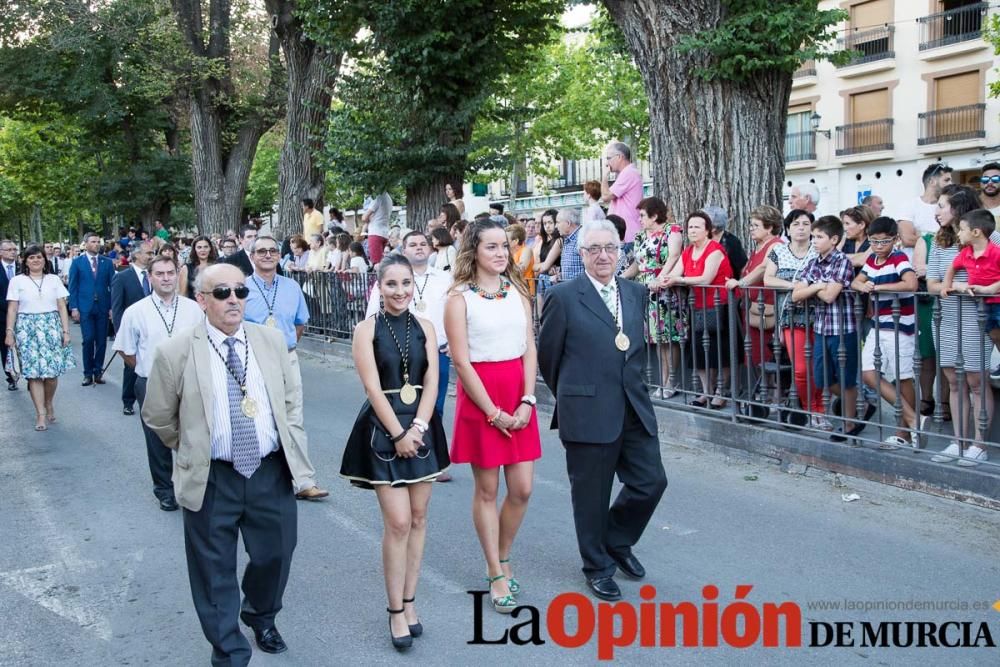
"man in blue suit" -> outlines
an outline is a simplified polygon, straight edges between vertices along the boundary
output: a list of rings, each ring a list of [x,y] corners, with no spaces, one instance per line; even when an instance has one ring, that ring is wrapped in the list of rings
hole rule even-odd
[[[147,268],[153,256],[152,243],[147,241],[132,244],[132,250],[129,257],[130,263],[129,267],[115,274],[111,284],[111,297],[112,319],[117,336],[125,310],[152,293]],[[123,415],[134,415],[136,373],[133,367],[123,363],[122,399],[123,403]]]
[[[72,261],[69,272],[69,306],[73,320],[81,325],[84,373],[83,386],[106,383],[102,377],[108,334],[108,320],[111,315],[110,285],[115,272],[113,262],[108,258],[99,255],[100,239],[94,232],[84,235],[85,252]]]

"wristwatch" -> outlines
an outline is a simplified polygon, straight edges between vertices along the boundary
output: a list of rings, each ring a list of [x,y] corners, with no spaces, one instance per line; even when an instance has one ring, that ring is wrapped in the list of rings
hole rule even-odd
[[[533,407],[537,404],[537,400],[534,394],[529,394],[521,397],[520,403],[529,405]]]

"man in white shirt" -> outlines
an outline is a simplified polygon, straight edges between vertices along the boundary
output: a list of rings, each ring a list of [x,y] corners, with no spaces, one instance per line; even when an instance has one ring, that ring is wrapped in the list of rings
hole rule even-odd
[[[922,195],[905,203],[897,216],[898,234],[905,253],[912,259],[912,250],[920,236],[929,233],[936,233],[939,227],[936,217],[937,203],[943,189],[952,183],[952,168],[942,163],[934,163],[926,168],[922,177],[924,190]]]
[[[112,349],[120,354],[125,364],[135,373],[134,390],[141,409],[145,401],[147,380],[152,367],[155,348],[177,332],[202,324],[205,315],[195,301],[177,296],[177,266],[172,258],[160,256],[153,260],[147,268],[152,294],[126,308],[121,318]],[[153,482],[153,493],[159,502],[161,510],[175,512],[178,508],[171,479],[172,463],[171,452],[141,419],[150,471]],[[145,241],[133,256],[140,255],[142,246],[148,249],[150,244]]]
[[[393,206],[393,202],[388,192],[383,192],[373,199],[362,217],[362,222],[368,224],[368,239],[369,259],[373,265],[378,264],[382,258],[389,234],[389,224]]]

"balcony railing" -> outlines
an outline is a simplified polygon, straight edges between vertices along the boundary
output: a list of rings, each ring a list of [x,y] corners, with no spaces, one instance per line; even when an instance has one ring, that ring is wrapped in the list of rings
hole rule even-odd
[[[893,150],[893,119],[887,118],[836,127],[836,156],[843,156],[880,151]]]
[[[936,110],[918,114],[919,127],[918,145],[925,145],[982,138],[986,137],[985,130],[985,104],[981,103],[966,106]]]
[[[816,76],[817,72],[815,62],[813,59],[802,63],[799,69],[793,73],[793,78],[798,79],[812,76]]]
[[[592,180],[600,181],[602,177],[603,161],[599,159],[568,159],[563,162],[560,176],[545,180],[545,189],[557,192],[566,192],[580,190],[585,182]],[[645,176],[648,172],[648,166],[643,160],[637,160],[633,165]]]
[[[883,26],[861,31],[851,32],[837,41],[840,49],[856,52],[853,58],[843,66],[849,66],[867,63],[894,57],[894,26]]]
[[[786,133],[785,158],[786,163],[799,161],[816,160],[815,141],[815,132],[809,131],[804,132]]]
[[[988,2],[979,2],[923,17],[918,19],[920,26],[920,43],[919,47],[921,51],[980,38],[983,21],[988,6]]]

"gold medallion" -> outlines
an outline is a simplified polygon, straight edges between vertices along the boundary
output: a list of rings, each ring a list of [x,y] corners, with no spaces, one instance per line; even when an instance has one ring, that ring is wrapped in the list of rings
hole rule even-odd
[[[257,416],[258,408],[256,403],[250,396],[244,396],[240,404],[241,412],[247,417],[252,419]]]
[[[269,315],[265,321],[265,326],[272,328],[277,328],[277,320],[273,315]]]
[[[426,302],[422,301],[418,301],[415,305],[416,310],[420,312],[424,312],[427,310],[427,306]]]
[[[630,346],[630,339],[623,331],[619,331],[614,340],[616,346],[619,350],[624,352],[628,350]]]
[[[417,399],[417,389],[406,381],[401,388],[399,394],[402,402],[407,405],[413,404]]]

